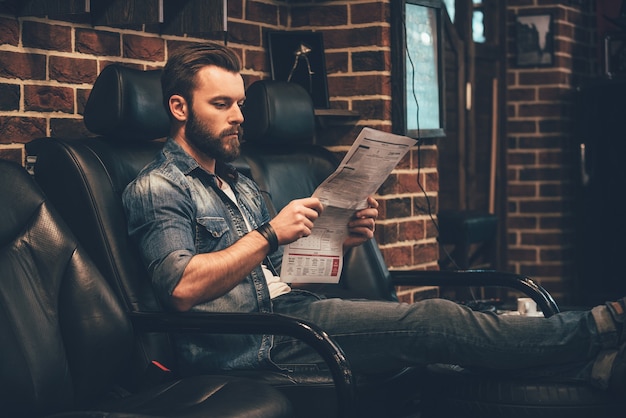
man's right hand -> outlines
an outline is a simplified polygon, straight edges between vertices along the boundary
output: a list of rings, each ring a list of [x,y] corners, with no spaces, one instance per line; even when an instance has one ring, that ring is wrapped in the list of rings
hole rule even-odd
[[[318,198],[309,197],[292,201],[286,206],[274,217],[270,223],[276,234],[280,245],[285,245],[295,241],[299,238],[309,236],[313,227],[315,221],[323,211],[323,206]]]

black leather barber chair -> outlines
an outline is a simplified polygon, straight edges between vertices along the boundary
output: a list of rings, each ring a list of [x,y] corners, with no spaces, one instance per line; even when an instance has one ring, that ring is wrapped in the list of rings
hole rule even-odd
[[[77,240],[24,168],[12,162],[0,159],[0,348],[0,416],[13,418],[45,416],[86,418],[180,417],[292,417],[291,407],[287,399],[273,387],[257,381],[229,376],[197,376],[170,381],[145,388],[132,394],[124,392],[117,384],[125,368],[129,366],[135,338],[134,332],[145,328],[170,332],[179,325],[179,319],[160,314],[135,318],[126,311]]]
[[[128,312],[159,312],[163,310],[152,290],[149,278],[136,249],[128,238],[125,217],[121,201],[121,194],[125,187],[162,147],[162,142],[157,140],[169,133],[169,121],[161,104],[160,71],[140,71],[113,65],[103,71],[94,86],[85,110],[85,124],[99,137],[74,140],[65,140],[61,138],[42,138],[27,144],[27,153],[38,160],[34,166],[35,178],[58,209],[123,303]],[[339,349],[334,346],[335,352],[325,350],[330,370],[311,370],[307,368],[286,371],[244,371],[231,373],[260,380],[280,389],[291,400],[297,417],[342,416],[382,416],[373,412],[375,408],[392,409],[401,403],[395,401],[402,394],[411,393],[406,402],[413,402],[414,385],[408,385],[409,374],[404,372],[388,376],[372,378],[360,376],[356,380],[360,389],[377,388],[379,394],[374,398],[359,402],[357,412],[354,400],[354,378],[346,365]],[[155,378],[151,361],[157,361],[172,370],[177,370],[175,357],[167,337],[161,334],[141,333],[136,352],[138,368],[129,371],[128,384],[134,387],[148,383]],[[389,397],[394,398],[391,403],[378,402]],[[391,381],[398,382],[396,387],[389,385]],[[333,364],[335,356],[341,364]],[[264,332],[260,327],[256,332]]]
[[[161,147],[161,142],[154,140],[167,135],[169,129],[167,116],[161,107],[159,71],[141,71],[113,65],[105,68],[95,84],[85,110],[85,124],[98,137],[72,141],[55,138],[43,138],[27,144],[27,153],[37,159],[34,169],[36,178],[67,221],[130,312],[161,311],[135,249],[128,240],[120,196],[125,186]],[[260,81],[250,86],[247,92],[245,134],[241,157],[236,163],[237,168],[260,184],[270,206],[278,210],[290,200],[309,195],[334,168],[337,162],[332,154],[310,142],[316,132],[312,102],[306,91],[291,83]],[[421,408],[423,416],[452,416],[441,406],[461,405],[461,411],[468,411],[466,405],[476,405],[482,411],[500,411],[503,396],[472,390],[483,385],[493,386],[494,379],[485,379],[466,372],[446,376],[443,387],[434,385],[443,373],[408,368],[386,376],[355,376],[357,397],[356,414],[360,417],[379,417],[410,416]],[[374,239],[364,245],[351,251],[347,258],[340,284],[319,289],[331,295],[396,300],[395,290],[396,285],[497,286],[511,287],[532,296],[547,317],[559,311],[549,293],[529,279],[512,274],[491,272],[389,271]],[[326,371],[294,370],[282,372],[252,371],[245,374],[269,383],[288,395],[298,417],[336,416],[338,401],[340,417],[345,411],[342,395],[336,396],[337,378],[331,379]],[[152,360],[175,365],[175,358],[163,342],[144,335],[139,351],[146,365]],[[527,407],[528,403],[523,399],[510,402]],[[446,393],[451,394],[445,405],[439,405]],[[514,387],[527,389],[529,383],[525,382]],[[422,397],[418,387],[429,392]]]

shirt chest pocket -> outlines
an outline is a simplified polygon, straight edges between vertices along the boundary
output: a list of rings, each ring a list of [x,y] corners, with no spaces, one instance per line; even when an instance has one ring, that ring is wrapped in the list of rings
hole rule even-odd
[[[223,217],[198,217],[196,220],[196,237],[195,244],[199,253],[211,252],[221,250],[233,244],[231,234],[229,234],[229,225]]]

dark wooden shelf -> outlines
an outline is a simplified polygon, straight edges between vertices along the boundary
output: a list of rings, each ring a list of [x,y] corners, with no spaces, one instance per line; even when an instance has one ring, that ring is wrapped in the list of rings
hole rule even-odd
[[[340,124],[347,121],[360,118],[360,113],[356,111],[344,109],[315,109],[314,113],[319,124],[323,127],[330,125],[336,124]]]

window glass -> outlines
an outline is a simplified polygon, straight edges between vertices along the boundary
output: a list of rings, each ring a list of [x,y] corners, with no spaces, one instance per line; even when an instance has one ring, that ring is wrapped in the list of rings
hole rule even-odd
[[[406,118],[408,131],[440,128],[439,96],[437,20],[434,8],[406,3],[406,51],[407,55],[406,64]]]
[[[485,36],[484,23],[484,15],[483,11],[479,9],[475,9],[473,13],[472,26],[473,38],[474,42],[480,43],[484,43],[486,40]]]
[[[451,22],[454,22],[455,16],[455,1],[457,0],[443,0],[443,2],[445,6],[449,16]]]

